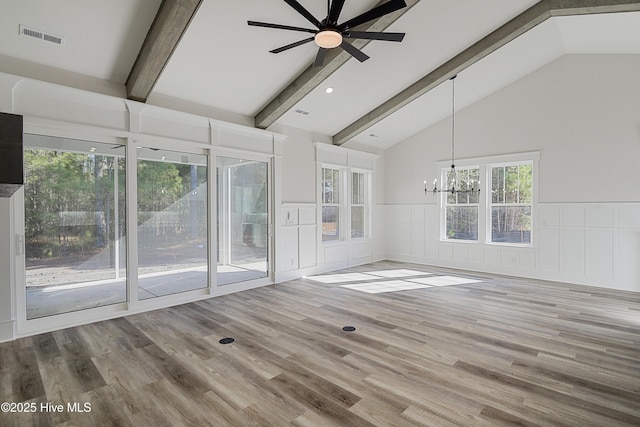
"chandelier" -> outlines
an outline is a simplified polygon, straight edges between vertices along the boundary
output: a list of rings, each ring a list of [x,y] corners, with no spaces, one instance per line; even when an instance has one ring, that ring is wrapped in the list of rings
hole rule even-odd
[[[458,75],[455,75],[450,78],[452,90],[452,104],[451,119],[451,168],[447,175],[446,183],[439,189],[437,185],[437,177],[433,182],[432,194],[441,193],[443,192],[452,194],[461,193],[480,193],[480,179],[476,182],[473,180],[466,182],[466,189],[462,189],[457,180],[457,171],[455,165],[455,79]],[[425,189],[425,196],[428,192],[427,183],[425,179],[424,183]]]

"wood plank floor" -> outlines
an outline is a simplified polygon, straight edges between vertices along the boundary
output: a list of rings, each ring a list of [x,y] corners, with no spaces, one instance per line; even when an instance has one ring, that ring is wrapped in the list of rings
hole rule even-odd
[[[0,402],[36,403],[38,411],[26,414],[0,413],[0,426],[155,426],[275,426],[284,425],[313,426],[640,426],[640,294],[573,285],[467,273],[394,262],[381,262],[330,274],[325,282],[303,279],[171,308],[49,333],[0,344]],[[360,283],[361,276],[346,273],[371,274],[367,282],[376,283],[444,276],[469,277],[480,282],[370,294],[342,286]],[[67,403],[90,404],[91,412],[68,412]],[[41,411],[40,404],[65,405],[62,412]],[[217,341],[232,336],[236,342],[224,345]],[[341,330],[346,324],[357,328],[352,333]]]

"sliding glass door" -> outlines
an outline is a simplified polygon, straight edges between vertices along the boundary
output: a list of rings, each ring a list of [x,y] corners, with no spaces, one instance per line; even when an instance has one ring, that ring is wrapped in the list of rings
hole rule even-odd
[[[30,320],[128,302],[129,294],[141,301],[197,290],[206,290],[210,285],[210,251],[217,251],[216,277],[218,287],[269,277],[270,171],[268,161],[216,156],[216,189],[209,190],[209,150],[192,148],[188,151],[177,151],[151,147],[138,147],[128,150],[126,141],[98,142],[25,134],[25,217],[26,319]],[[216,196],[217,218],[216,231],[210,231],[210,193]],[[133,220],[127,227],[137,238],[127,244],[126,218]],[[130,174],[130,195],[126,198],[127,170]],[[210,237],[216,233],[217,247],[211,247]],[[126,207],[128,197],[138,203]],[[127,273],[127,259],[133,263]],[[127,248],[136,250],[127,257]],[[127,274],[134,279],[127,284]],[[130,292],[128,286],[138,287]]]
[[[163,150],[152,148],[138,148],[137,177],[138,259],[138,296],[141,300],[199,289],[208,288],[208,198],[207,155]]]
[[[123,145],[109,144],[27,134],[25,138],[25,253],[26,275],[26,318],[31,319],[119,303],[126,302],[125,185],[125,153]]]
[[[268,183],[268,164],[265,162],[226,157],[217,157],[217,220],[218,254],[217,285],[223,285],[267,277],[269,272],[268,263],[269,244],[268,233],[268,208],[269,204]]]

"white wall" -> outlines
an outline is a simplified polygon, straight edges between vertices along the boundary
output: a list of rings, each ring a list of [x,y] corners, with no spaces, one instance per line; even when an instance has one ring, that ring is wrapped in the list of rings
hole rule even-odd
[[[13,198],[0,198],[0,243],[0,274],[0,342],[5,341],[13,337],[15,317],[13,307],[13,287],[12,287],[14,272],[14,255],[13,218]]]
[[[283,144],[282,177],[282,201],[288,203],[315,203],[315,185],[316,181],[315,166],[315,153],[314,142],[318,136],[299,129],[288,127],[278,127],[274,126],[273,129],[287,136]]]
[[[385,156],[387,254],[389,258],[469,269],[588,284],[606,287],[640,291],[640,100],[640,55],[566,55],[456,114],[456,158],[468,158],[536,151],[540,152],[538,193],[539,203],[534,212],[534,246],[530,248],[503,247],[494,245],[441,242],[439,234],[439,214],[436,197],[425,195],[423,181],[431,182],[437,175],[436,163],[450,157],[450,120],[446,119],[386,151]]]

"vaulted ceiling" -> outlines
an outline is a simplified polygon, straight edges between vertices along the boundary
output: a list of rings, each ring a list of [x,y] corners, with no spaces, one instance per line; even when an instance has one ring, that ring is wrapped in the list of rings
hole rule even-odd
[[[354,144],[384,150],[447,116],[452,108],[447,80],[456,73],[456,107],[463,108],[565,54],[640,54],[640,0],[406,0],[407,7],[362,25],[358,29],[407,33],[402,43],[358,40],[353,43],[371,58],[361,63],[339,49],[330,50],[323,67],[311,67],[318,49],[312,42],[274,55],[268,51],[310,36],[304,33],[246,25],[248,20],[311,28],[309,21],[283,0],[110,0],[22,1],[0,0],[0,71],[129,98],[166,107],[258,127],[288,126],[331,137],[335,144]],[[387,0],[346,0],[341,16],[341,22],[358,15]],[[299,0],[300,4],[320,20],[327,15],[327,1]],[[44,40],[24,35],[21,26],[54,36]]]

